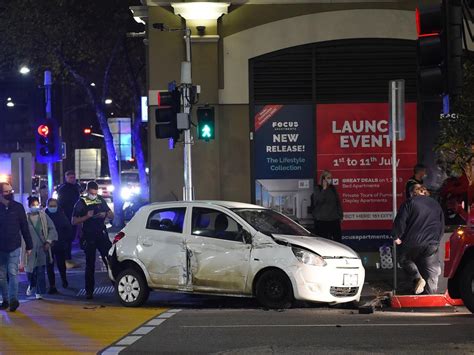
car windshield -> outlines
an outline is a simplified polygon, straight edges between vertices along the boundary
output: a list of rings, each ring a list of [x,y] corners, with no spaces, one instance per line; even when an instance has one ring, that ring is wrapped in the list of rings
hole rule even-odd
[[[275,234],[279,234],[299,236],[309,236],[311,234],[298,224],[287,217],[270,209],[232,209],[232,211],[236,213],[258,231],[268,235]]]

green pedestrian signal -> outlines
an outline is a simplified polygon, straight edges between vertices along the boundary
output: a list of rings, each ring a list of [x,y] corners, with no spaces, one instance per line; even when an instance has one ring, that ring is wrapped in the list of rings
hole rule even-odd
[[[207,141],[215,138],[215,124],[214,111],[214,107],[209,107],[201,107],[197,109],[197,113],[198,123],[197,127],[198,133],[198,139]]]

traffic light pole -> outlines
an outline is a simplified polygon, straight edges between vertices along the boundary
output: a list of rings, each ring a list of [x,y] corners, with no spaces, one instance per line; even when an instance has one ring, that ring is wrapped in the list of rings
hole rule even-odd
[[[45,111],[47,120],[52,120],[52,110],[51,95],[52,77],[50,71],[44,71],[44,78],[45,100]],[[53,192],[53,163],[48,161],[47,166],[48,188],[48,196],[52,198]]]
[[[186,27],[185,32],[186,54],[186,61],[184,65],[182,65],[181,71],[181,81],[184,85],[182,93],[183,100],[184,112],[190,117],[191,112],[190,89],[192,85],[191,66],[191,32],[190,28]],[[192,158],[191,153],[192,139],[190,127],[184,131],[184,181],[185,185],[183,191],[183,200],[188,201],[192,201],[194,198],[194,190],[192,182]]]

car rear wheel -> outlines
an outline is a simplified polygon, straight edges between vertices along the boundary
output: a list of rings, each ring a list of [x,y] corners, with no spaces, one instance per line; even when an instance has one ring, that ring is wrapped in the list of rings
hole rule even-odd
[[[463,301],[465,306],[474,314],[474,260],[473,260],[467,263],[462,271],[460,281],[460,289],[461,297]]]
[[[261,304],[265,307],[271,308],[282,309],[291,307],[293,300],[293,295],[291,283],[287,276],[283,272],[276,270],[269,270],[262,274],[257,281],[256,286],[256,297],[260,304]]]
[[[134,269],[130,268],[131,269],[126,269],[120,272],[116,280],[115,289],[120,301],[124,306],[129,307],[137,307],[142,305],[148,299],[149,295],[149,289],[146,280],[142,274],[142,273]]]

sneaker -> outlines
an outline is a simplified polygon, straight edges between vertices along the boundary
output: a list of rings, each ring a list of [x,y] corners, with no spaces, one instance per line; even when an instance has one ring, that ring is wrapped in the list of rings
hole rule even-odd
[[[34,292],[34,287],[32,287],[29,285],[26,291],[26,295],[29,296],[30,296],[34,293],[33,290]]]
[[[420,278],[416,280],[415,289],[414,291],[417,295],[422,293],[424,290],[426,283],[426,281],[422,278]]]
[[[58,292],[57,288],[53,286],[54,287],[50,287],[48,291],[48,294],[57,294]]]
[[[36,293],[35,298],[38,300],[42,300],[43,298],[44,297],[40,294]]]
[[[77,263],[72,260],[67,260],[65,261],[66,267],[66,269],[70,269],[75,268],[78,266]]]
[[[9,302],[5,300],[1,303],[0,308],[2,310],[7,309],[9,306]]]
[[[9,312],[15,312],[17,308],[18,308],[20,304],[18,300],[14,299],[16,300],[11,301],[9,310],[11,311]]]

